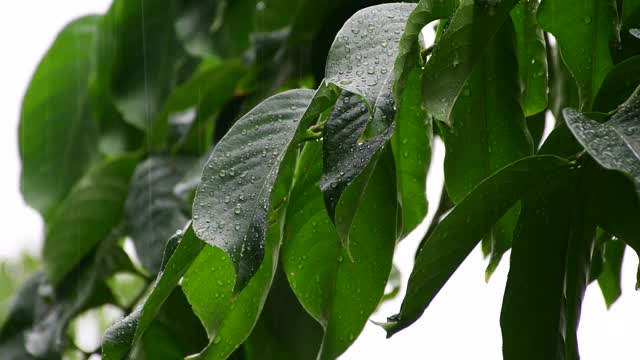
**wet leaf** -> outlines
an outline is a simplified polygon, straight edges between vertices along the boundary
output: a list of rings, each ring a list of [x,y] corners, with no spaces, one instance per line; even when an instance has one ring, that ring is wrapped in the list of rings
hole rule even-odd
[[[525,0],[518,3],[511,12],[511,16],[515,28],[517,47],[517,51],[520,75],[522,83],[523,99],[523,109],[526,117],[542,112],[547,108],[548,77],[548,69],[546,51],[546,43],[542,29],[539,28],[536,18],[536,14],[538,7],[538,0]]]
[[[498,2],[467,0],[463,0],[451,19],[445,31],[440,38],[424,69],[424,107],[435,119],[451,124],[450,115],[457,99],[460,95],[466,82],[469,78],[478,61],[482,58],[485,46],[493,38],[509,15],[518,0],[505,0]]]
[[[282,254],[282,263],[292,289],[304,307],[325,329],[323,344],[318,359],[333,359],[342,354],[361,332],[369,316],[376,308],[384,294],[385,285],[391,269],[396,227],[395,219],[396,201],[395,189],[388,182],[394,178],[390,153],[384,152],[373,171],[359,209],[355,215],[351,235],[351,251],[354,261],[350,260],[339,239],[323,204],[322,194],[316,185],[321,173],[322,154],[320,144],[308,143],[301,156],[285,224]]]
[[[406,296],[403,301],[400,313],[389,318],[387,323],[383,325],[389,336],[407,327],[417,320],[445,283],[479,241],[503,215],[509,209],[520,199],[528,194],[535,194],[542,188],[547,186],[546,181],[559,172],[565,171],[568,164],[565,160],[552,156],[533,156],[518,161],[500,170],[482,182],[472,191],[440,222],[420,249],[416,259],[416,263],[409,279]]]
[[[101,19],[96,16],[88,16],[73,21],[62,30],[44,56],[34,73],[23,100],[19,129],[19,150],[22,163],[21,190],[26,202],[47,217],[66,195],[94,161],[98,159],[98,129],[88,105],[88,83],[91,70],[91,54],[89,50],[93,48],[95,30]]]
[[[612,37],[611,11],[613,10],[609,1],[596,0],[542,0],[538,9],[537,18],[538,22],[543,29],[553,34],[557,40],[563,60],[577,83],[580,100],[579,106],[581,110],[590,111],[598,91],[607,74],[613,65],[609,49],[609,42]]]
[[[257,271],[264,255],[265,237],[270,196],[283,159],[289,153],[294,150],[303,137],[307,129],[321,112],[331,105],[333,100],[326,87],[322,87],[316,95],[310,90],[292,90],[274,96],[266,100],[237,121],[215,148],[203,171],[202,180],[195,197],[193,211],[194,228],[197,235],[210,245],[218,247],[228,253],[235,267],[237,276],[236,280],[237,290],[241,289]]]
[[[146,298],[134,311],[108,329],[103,338],[102,355],[104,360],[119,360],[125,358],[142,337],[157,315],[161,307],[176,287],[180,279],[200,252],[205,244],[196,237],[190,225],[186,230],[174,252],[169,258],[165,268],[159,273]]]

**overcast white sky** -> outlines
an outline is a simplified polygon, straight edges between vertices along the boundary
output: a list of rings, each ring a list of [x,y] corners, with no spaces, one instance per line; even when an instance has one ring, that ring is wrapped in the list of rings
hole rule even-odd
[[[17,128],[21,99],[31,75],[41,57],[62,27],[73,18],[90,13],[103,13],[108,7],[111,0],[32,0],[6,1],[0,1],[0,142],[0,224],[3,235],[0,241],[0,258],[12,258],[24,250],[38,254],[42,236],[42,223],[37,213],[25,206],[19,191],[18,180],[20,169],[17,147]],[[369,323],[354,345],[341,359],[351,360],[372,359],[418,359],[451,360],[466,359],[489,360],[501,359],[501,342],[499,324],[500,309],[508,268],[508,257],[504,260],[489,284],[484,283],[485,264],[477,248],[465,262],[439,294],[421,319],[409,328],[386,341],[383,330]],[[626,251],[623,271],[623,296],[608,312],[596,285],[589,287],[584,303],[579,339],[583,360],[615,359],[620,360],[638,360],[637,337],[640,320],[640,294],[634,291],[635,280],[638,258],[632,251]],[[420,233],[400,243],[395,260],[403,273],[405,281],[413,265],[413,256],[420,238]],[[372,318],[380,322],[398,310],[402,296],[385,304]],[[429,191],[432,199],[442,180],[442,170],[435,170]],[[442,161],[443,149],[438,146],[435,157]]]

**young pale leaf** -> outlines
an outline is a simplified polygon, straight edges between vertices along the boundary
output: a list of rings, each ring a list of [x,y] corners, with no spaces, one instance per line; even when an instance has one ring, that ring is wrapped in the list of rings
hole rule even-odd
[[[538,7],[538,0],[526,0],[518,3],[511,12],[511,17],[515,27],[519,68],[520,75],[522,83],[523,99],[523,109],[526,116],[530,116],[541,112],[545,110],[547,106],[548,78],[548,69],[546,51],[546,43],[543,32],[538,26],[536,18],[536,14]]]
[[[338,33],[329,51],[325,73],[326,81],[363,98],[367,106],[371,111],[384,86],[387,78],[392,71],[398,51],[399,41],[410,13],[415,8],[415,4],[393,3],[374,6],[363,9],[354,14],[343,26]]]
[[[174,28],[177,10],[177,0],[115,0],[109,10],[104,16],[98,31],[96,64],[97,78],[97,86],[113,100],[117,109],[128,123],[146,131],[150,129],[169,93],[173,83],[176,64],[181,52]]]
[[[183,175],[197,159],[186,157],[173,158],[158,156],[153,156],[138,165],[129,186],[129,193],[125,208],[128,233],[132,239],[141,262],[145,269],[155,275],[159,270],[163,257],[164,245],[167,239],[167,234],[171,234],[183,228],[189,219],[189,214],[185,204],[174,191],[177,183],[181,180]]]
[[[420,249],[408,283],[407,293],[403,301],[400,313],[389,318],[387,323],[383,325],[389,336],[407,327],[417,320],[445,283],[479,241],[503,215],[508,210],[520,199],[528,194],[534,194],[549,185],[548,180],[559,172],[565,171],[569,165],[568,161],[552,156],[534,156],[522,159],[500,170],[483,181],[456,206],[445,219],[440,222]]]
[[[597,279],[598,285],[601,291],[607,307],[610,308],[617,300],[621,295],[621,273],[625,247],[624,242],[617,240],[611,240],[604,243],[604,260],[601,272]]]
[[[509,15],[518,0],[487,1],[463,0],[449,22],[447,28],[439,40],[430,58],[425,67],[424,80],[424,100],[425,108],[435,119],[451,124],[449,118],[457,98],[459,97],[467,80],[484,53],[484,49],[488,42],[493,38]]]
[[[420,63],[420,51],[419,36],[423,28],[435,20],[449,18],[458,5],[457,0],[421,0],[408,17],[406,26],[399,43],[399,48],[397,58],[394,65],[395,82],[394,89],[394,97],[398,103],[401,103],[402,93],[407,85],[408,79],[412,71],[416,71]]]
[[[574,109],[565,109],[563,113],[568,127],[587,152],[604,168],[623,172],[633,180],[637,189],[640,193],[640,157],[637,152],[640,145],[640,96],[635,96],[622,106],[618,112],[607,122],[602,124],[590,119],[583,114]]]
[[[522,211],[513,241],[510,267],[503,302],[500,320],[503,340],[503,355],[505,360],[564,359],[564,346],[562,316],[566,311],[563,306],[565,271],[565,264],[567,256],[567,239],[571,233],[570,228],[571,198],[565,174],[557,175],[552,178],[555,183],[565,182],[564,186],[560,186],[552,191],[530,193],[523,202]]]
[[[580,109],[590,111],[598,91],[606,75],[613,66],[609,46],[613,28],[611,20],[614,16],[610,1],[596,0],[541,0],[537,15],[538,22],[543,29],[553,34],[557,41],[562,57],[578,86],[580,101]]]
[[[377,163],[362,199],[362,203],[355,216],[351,233],[351,253],[355,261],[349,260],[346,250],[341,247],[339,239],[323,204],[323,197],[316,185],[322,171],[322,159],[321,144],[308,142],[301,155],[285,223],[282,256],[282,264],[294,292],[304,307],[325,329],[322,347],[318,359],[334,359],[345,351],[361,332],[369,316],[376,308],[384,294],[385,285],[390,273],[395,240],[397,203],[395,190],[392,182],[394,178],[392,160],[388,152],[384,152]]]
[[[164,267],[158,275],[154,284],[149,294],[142,304],[128,316],[111,326],[103,336],[102,355],[104,360],[121,360],[127,356],[149,327],[164,303],[176,287],[180,279],[200,252],[205,244],[195,236],[190,225],[185,232],[175,250]]]
[[[62,30],[39,64],[32,78],[23,100],[19,130],[19,148],[22,164],[21,189],[26,202],[46,217],[67,194],[76,182],[97,158],[97,126],[88,107],[88,80],[91,69],[91,51],[94,41],[94,34],[101,17],[89,16],[75,20]]]
[[[90,171],[80,180],[51,216],[47,223],[43,253],[44,261],[48,276],[51,282],[56,285],[101,241],[107,237],[115,226],[122,222],[127,195],[129,182],[138,161],[137,157],[130,156],[106,161]]]
[[[609,72],[604,80],[595,100],[593,109],[597,111],[608,112],[616,109],[618,105],[622,103],[629,98],[637,86],[640,85],[640,55],[628,58],[619,63]]]
[[[422,72],[416,68],[411,71],[407,77],[396,119],[394,134],[391,139],[391,143],[396,167],[396,175],[399,197],[402,207],[402,232],[404,236],[412,231],[425,218],[427,211],[426,186],[427,173],[431,157],[431,144],[433,135],[432,122],[422,108]]]
[[[292,90],[274,96],[266,100],[237,121],[215,148],[203,171],[202,180],[195,197],[193,209],[194,228],[198,236],[209,244],[223,249],[230,257],[236,270],[236,289],[241,289],[256,272],[264,255],[265,235],[270,196],[283,159],[287,154],[295,149],[308,127],[320,113],[333,103],[332,95],[323,85],[316,95],[310,90]]]

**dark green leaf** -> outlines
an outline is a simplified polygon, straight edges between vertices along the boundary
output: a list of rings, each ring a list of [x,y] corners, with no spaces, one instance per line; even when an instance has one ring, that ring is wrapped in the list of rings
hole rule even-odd
[[[284,273],[280,270],[276,275],[268,297],[261,315],[251,334],[244,343],[245,359],[250,360],[274,359],[287,360],[302,360],[315,359],[318,353],[322,338],[322,328],[305,310],[301,305],[290,288]]]
[[[203,172],[202,180],[195,197],[193,210],[194,228],[199,237],[211,245],[219,247],[229,254],[236,270],[236,287],[240,290],[256,272],[264,255],[265,234],[270,195],[283,158],[296,147],[307,129],[320,113],[332,104],[332,97],[324,85],[315,96],[310,90],[294,90],[276,95],[266,100],[237,121],[215,148]]]
[[[112,160],[108,160],[94,168],[83,177],[51,216],[47,223],[43,253],[44,262],[49,279],[56,285],[101,241],[107,237],[115,226],[122,223],[129,182],[138,160],[136,156],[128,156]]]
[[[177,0],[115,0],[109,10],[104,16],[98,32],[97,59],[97,84],[112,100],[125,121],[143,130],[151,129],[153,122],[159,114],[174,82],[175,67],[181,52],[174,29],[174,23],[177,12]]]
[[[181,278],[204,246],[203,242],[196,237],[191,227],[189,225],[175,251],[169,260],[165,269],[159,274],[146,299],[133,312],[123,319],[111,326],[104,335],[102,347],[102,355],[104,360],[119,360],[125,358],[140,339],[151,324],[166,300],[171,294]]]
[[[185,157],[172,158],[159,156],[153,156],[138,165],[129,186],[129,193],[126,204],[126,220],[128,232],[132,239],[142,265],[152,274],[156,274],[160,269],[167,236],[183,228],[189,218],[189,210],[186,204],[176,194],[176,184],[181,180],[183,175],[196,159]]]
[[[598,91],[606,75],[613,65],[609,49],[609,42],[612,37],[612,8],[609,1],[599,0],[542,0],[538,10],[538,22],[542,28],[555,36],[563,59],[578,85],[581,110],[590,111]]]
[[[351,254],[354,260],[350,260],[333,227],[323,204],[322,195],[316,185],[321,173],[322,154],[320,144],[308,143],[302,153],[285,223],[282,257],[284,269],[294,292],[305,308],[326,329],[319,359],[334,359],[346,350],[362,330],[368,318],[383,297],[385,285],[390,273],[396,233],[396,222],[395,211],[397,207],[395,190],[392,182],[394,178],[391,155],[387,152],[383,153],[374,170],[363,197],[362,202],[355,216],[351,233]]]
[[[552,113],[558,125],[564,124],[564,119],[562,114],[562,110],[567,107],[579,107],[579,98],[577,84],[562,58],[558,45],[552,46],[547,40],[547,52],[549,72],[549,109]]]
[[[562,317],[564,313],[563,304],[567,239],[570,235],[571,196],[567,184],[567,174],[557,174],[552,178],[555,183],[564,182],[564,185],[552,190],[530,193],[523,202],[521,216],[515,233],[511,255],[511,263],[504,296],[500,321],[503,340],[503,355],[505,360],[548,359],[564,359],[564,346]]]
[[[546,122],[546,111],[543,111],[536,114],[526,118],[527,126],[533,142],[534,148],[536,150],[540,148],[542,140],[544,133]]]
[[[614,110],[617,106],[625,101],[633,92],[640,83],[640,56],[634,56],[619,63],[609,72],[604,80],[595,100],[594,105],[595,110],[604,112]]]
[[[542,30],[538,26],[536,18],[536,14],[538,7],[538,0],[526,0],[518,3],[511,12],[516,34],[518,59],[523,95],[523,109],[526,116],[528,117],[544,111],[547,106],[548,78],[548,70],[546,52],[546,42]]]
[[[422,29],[430,23],[436,20],[449,18],[457,6],[457,0],[421,0],[416,7],[411,13],[408,18],[406,26],[399,43],[399,48],[397,58],[394,67],[394,72],[396,81],[394,87],[394,97],[398,103],[401,103],[402,95],[412,71],[421,65],[421,56],[420,51],[419,36]]]
[[[424,78],[424,99],[425,109],[436,119],[451,124],[449,117],[457,98],[461,93],[474,68],[483,56],[485,46],[493,38],[509,15],[518,0],[488,1],[463,0],[450,21],[447,28],[439,40],[430,58],[425,67]]]
[[[89,16],[74,21],[65,27],[60,33],[41,61],[32,78],[23,101],[19,128],[20,156],[22,162],[21,189],[26,202],[46,217],[58,205],[97,157],[97,126],[88,107],[88,80],[91,69],[91,51],[94,41],[94,34],[101,17]]]
[[[610,308],[620,296],[622,292],[621,287],[621,276],[622,264],[624,255],[625,245],[622,241],[614,240],[605,242],[604,248],[604,261],[602,271],[597,280],[607,307]]]
[[[608,122],[601,124],[587,117],[583,114],[573,109],[567,109],[563,111],[568,127],[587,152],[604,168],[623,172],[634,180],[636,187],[640,192],[640,158],[636,151],[640,145],[640,97],[636,96],[624,105],[620,109]]]
[[[399,41],[410,13],[416,6],[412,4],[394,3],[374,6],[366,8],[357,12],[345,23],[336,36],[328,55],[325,74],[327,83],[332,83],[349,92],[361,96],[371,111],[379,95],[383,90],[387,78],[392,72],[398,51]]]
[[[409,279],[407,294],[404,298],[400,313],[390,318],[388,323],[384,325],[389,337],[416,321],[456,269],[479,241],[503,215],[509,209],[521,198],[528,194],[536,194],[540,188],[548,185],[547,181],[559,172],[566,171],[569,162],[553,156],[533,156],[518,161],[502,169],[483,181],[460,202],[445,219],[441,221],[420,249],[416,259],[416,263]]]
[[[396,166],[396,176],[400,201],[402,206],[402,234],[406,235],[422,222],[427,212],[426,185],[427,173],[431,158],[431,146],[433,135],[432,122],[422,108],[422,75],[419,69],[414,69],[409,73],[404,87],[395,125],[394,134],[391,139],[391,143]]]

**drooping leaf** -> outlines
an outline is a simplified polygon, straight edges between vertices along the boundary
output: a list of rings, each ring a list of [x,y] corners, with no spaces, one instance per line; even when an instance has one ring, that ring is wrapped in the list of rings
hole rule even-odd
[[[503,342],[503,355],[505,360],[548,359],[564,359],[563,318],[565,311],[563,304],[567,242],[570,232],[571,197],[566,174],[556,174],[553,182],[565,182],[564,186],[538,193],[531,193],[523,200],[522,211],[513,242],[510,267],[503,302],[500,320]]]
[[[415,4],[395,3],[374,6],[363,9],[354,14],[343,26],[338,33],[329,51],[325,73],[326,81],[338,86],[346,91],[362,97],[368,108],[372,110],[378,96],[385,85],[386,79],[393,70],[395,60],[398,53],[399,41],[410,13],[415,8]]]
[[[174,81],[175,67],[181,55],[181,51],[174,28],[174,23],[177,13],[177,0],[115,0],[103,18],[97,34],[96,77],[97,85],[113,102],[125,121],[145,131],[150,130],[155,119],[160,113],[163,103],[167,98]]]
[[[558,45],[553,46],[547,38],[547,53],[549,73],[549,109],[552,113],[558,126],[563,125],[564,121],[562,110],[567,107],[578,107],[580,103],[577,85],[574,79],[562,58]]]
[[[518,64],[515,51],[514,32],[512,23],[508,19],[492,40],[488,42],[483,57],[477,60],[475,68],[451,112],[452,128],[442,126],[440,131],[446,148],[444,170],[447,193],[455,203],[459,203],[478,183],[505,166],[521,158],[532,154],[532,144],[519,98]]]
[[[612,37],[612,13],[613,9],[609,1],[597,0],[542,0],[538,9],[537,18],[538,22],[543,29],[553,34],[557,40],[562,58],[577,83],[580,100],[580,110],[590,111],[598,91],[607,74],[613,65],[609,49],[609,42]]]
[[[466,82],[483,55],[485,46],[495,35],[508,17],[517,0],[487,1],[463,0],[448,24],[447,28],[440,38],[432,54],[425,67],[424,76],[424,101],[425,109],[436,119],[451,124],[449,117],[456,101],[462,92]]]
[[[389,336],[407,327],[418,319],[448,279],[480,240],[503,215],[510,208],[520,199],[528,194],[535,194],[543,187],[548,186],[547,181],[559,172],[565,171],[568,164],[565,160],[552,156],[534,156],[522,159],[500,170],[482,182],[472,191],[440,222],[420,249],[408,284],[407,291],[399,314],[390,318],[384,326]]]
[[[637,152],[640,145],[640,96],[635,96],[622,106],[618,112],[608,122],[601,124],[591,119],[574,109],[565,109],[563,112],[569,128],[586,151],[604,168],[624,172],[635,182],[636,187],[640,192],[640,157]]]
[[[633,92],[640,83],[640,56],[633,56],[619,63],[609,72],[604,80],[595,100],[594,105],[594,110],[606,112],[616,109],[617,106],[625,101]]]
[[[412,231],[424,218],[427,212],[426,185],[427,173],[431,158],[431,146],[433,135],[432,122],[422,108],[422,75],[419,69],[414,69],[408,74],[396,120],[394,134],[391,139],[391,143],[396,167],[396,178],[402,209],[402,232],[404,236]]]
[[[189,225],[174,251],[166,265],[158,275],[146,299],[131,313],[108,329],[103,338],[102,355],[104,360],[119,360],[125,358],[142,337],[157,315],[161,307],[174,290],[180,280],[205,244],[195,236],[193,229]]]
[[[94,42],[94,34],[101,17],[88,16],[73,21],[60,32],[36,69],[23,100],[19,130],[19,150],[22,163],[21,190],[26,202],[46,217],[68,193],[76,182],[98,157],[97,148],[98,135],[97,126],[88,107],[88,82],[91,69],[91,52]]]
[[[278,271],[261,315],[251,334],[244,343],[245,359],[250,360],[275,359],[290,360],[302,360],[315,359],[322,341],[322,328],[305,310],[301,305],[290,288],[287,279],[282,271]]]
[[[523,95],[523,109],[526,116],[528,117],[546,110],[547,105],[548,81],[548,69],[546,51],[546,42],[542,30],[538,26],[536,18],[536,14],[538,7],[538,0],[526,0],[518,3],[511,12],[511,17],[514,23],[517,43],[517,52]]]
[[[346,251],[342,246],[324,206],[322,194],[316,185],[322,171],[322,159],[321,144],[307,143],[301,156],[285,224],[282,254],[282,263],[292,289],[304,307],[325,329],[323,344],[318,359],[333,359],[345,351],[362,330],[369,316],[376,308],[384,293],[385,284],[391,270],[396,227],[395,219],[396,199],[395,189],[389,183],[394,177],[390,153],[384,152],[377,163],[367,187],[360,207],[355,216],[351,233],[351,251],[354,261],[350,260]]]
[[[269,198],[283,158],[297,146],[308,127],[320,113],[333,103],[332,95],[324,85],[315,96],[310,90],[292,90],[274,96],[266,100],[237,121],[215,148],[203,172],[202,180],[195,197],[193,210],[194,228],[198,236],[211,245],[219,247],[229,254],[236,270],[236,286],[240,290],[256,272],[263,258],[267,217],[269,208]]]
[[[394,97],[396,102],[400,103],[402,98],[402,93],[408,85],[405,83],[409,81],[410,74],[421,64],[420,52],[419,35],[423,28],[435,20],[449,18],[457,6],[457,0],[421,0],[409,16],[403,33],[399,43],[399,48],[397,58],[394,67],[395,80],[394,89]]]
[[[127,156],[111,160],[107,160],[91,170],[80,180],[58,207],[47,222],[43,252],[43,256],[47,274],[51,282],[56,285],[101,241],[107,237],[115,226],[122,222],[129,181],[133,173],[138,160],[136,156]]]
[[[189,209],[175,191],[175,187],[189,167],[194,163],[196,159],[187,157],[179,157],[173,158],[158,156],[153,156],[138,165],[129,186],[129,194],[125,206],[127,230],[136,248],[136,252],[144,268],[152,274],[156,274],[160,268],[167,239],[167,234],[171,234],[183,228],[189,218]]]
[[[615,303],[622,293],[621,286],[621,276],[622,264],[624,255],[625,245],[622,241],[616,240],[606,241],[604,245],[604,259],[602,271],[597,279],[598,284],[600,288],[608,309]]]

